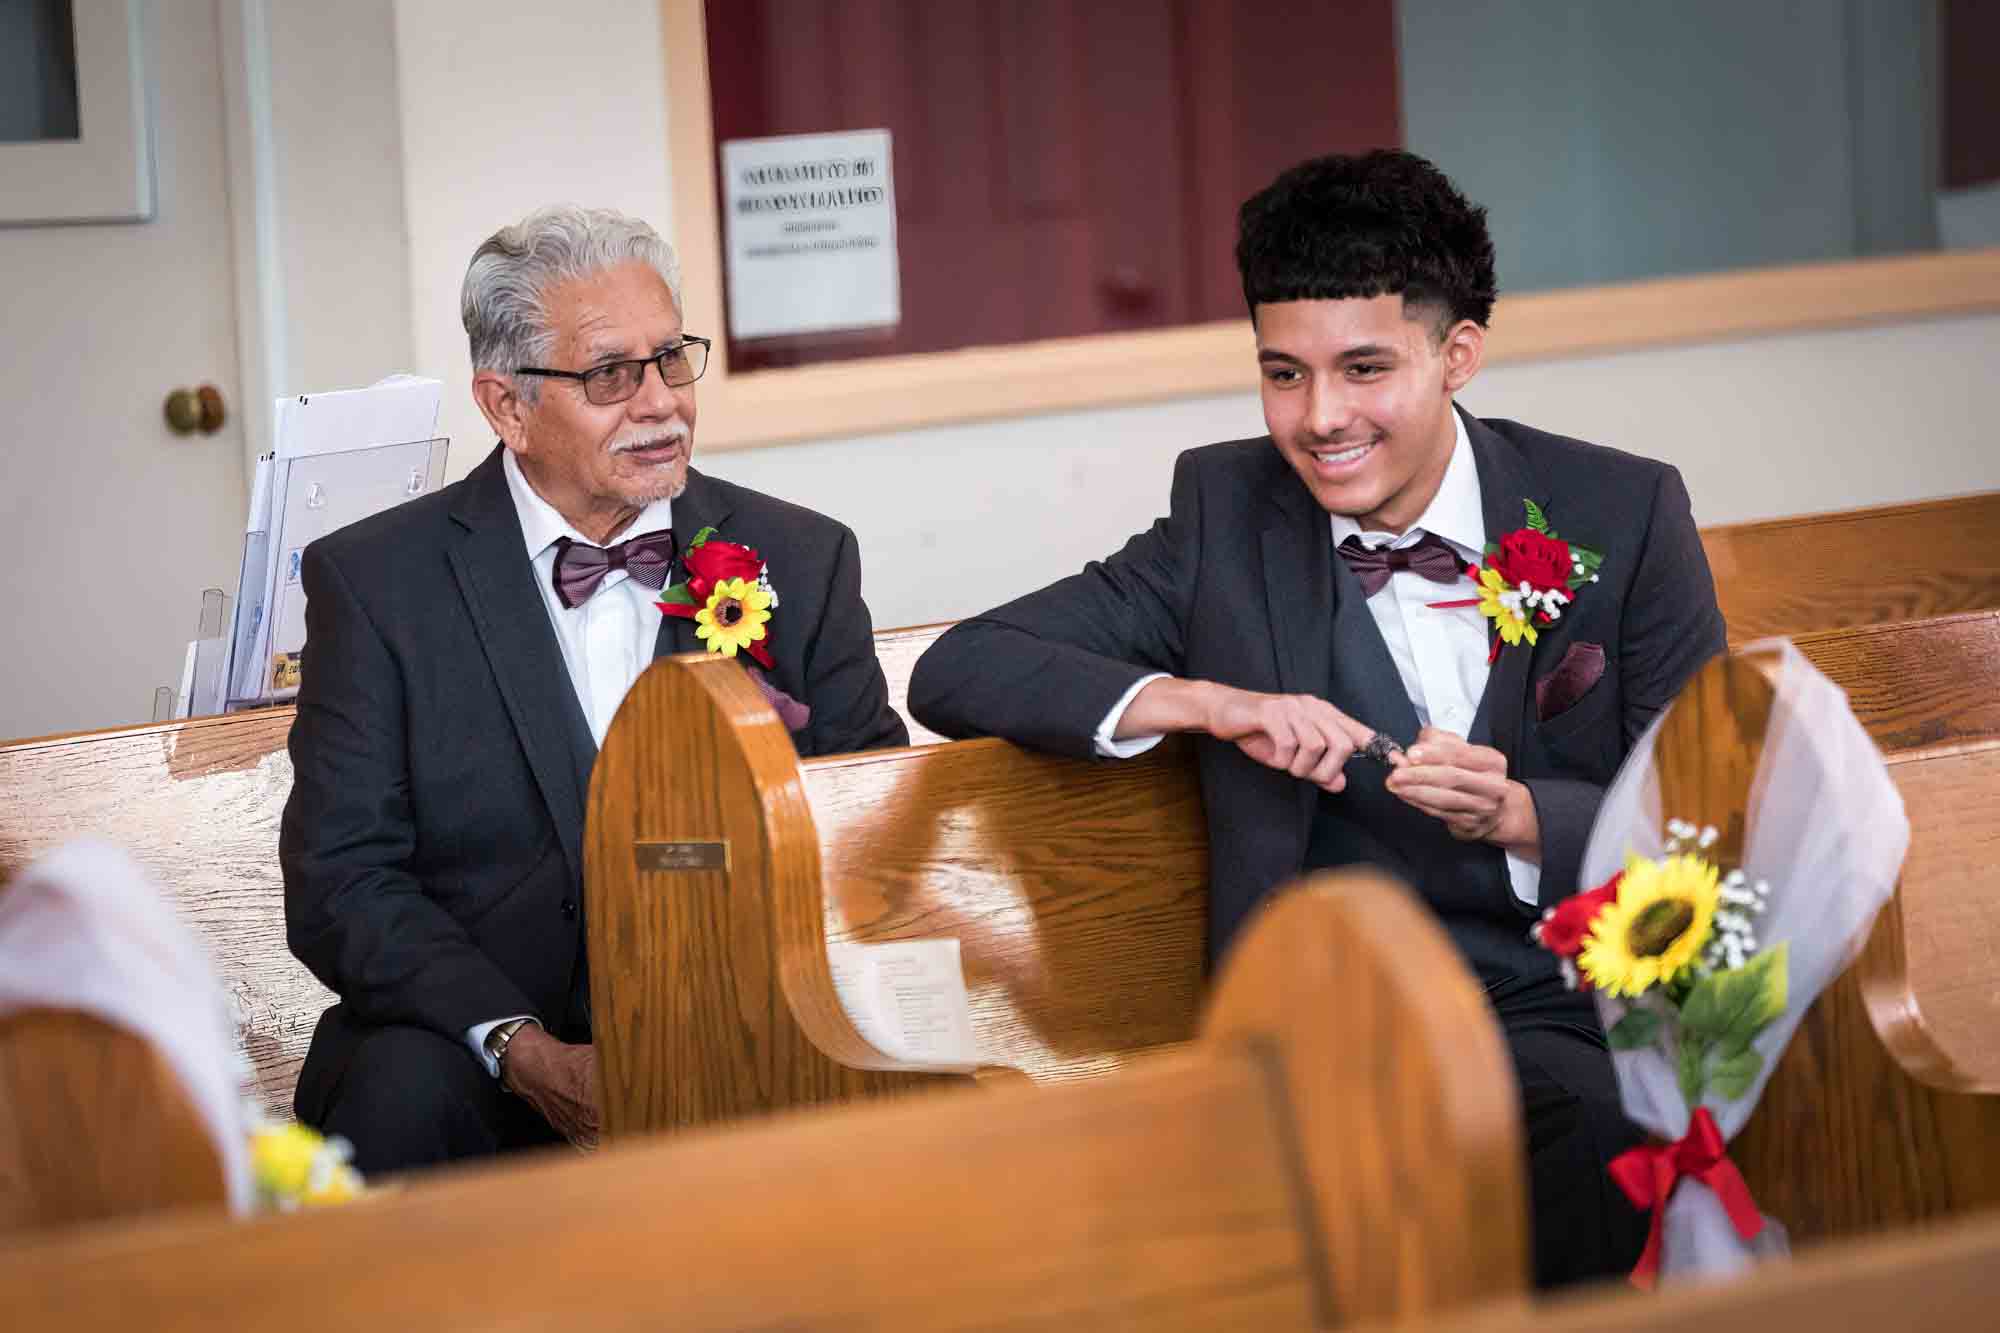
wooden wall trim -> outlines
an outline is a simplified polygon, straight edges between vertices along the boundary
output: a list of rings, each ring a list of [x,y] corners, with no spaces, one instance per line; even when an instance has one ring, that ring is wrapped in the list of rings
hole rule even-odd
[[[684,304],[692,327],[717,339],[700,389],[702,447],[709,451],[918,428],[950,422],[1255,391],[1258,384],[1247,319],[1133,333],[1091,336],[731,374],[723,334],[723,260],[715,175],[703,0],[661,0],[675,244],[682,260]],[[1560,290],[1503,298],[1496,308],[1486,361],[1499,364],[2000,309],[2000,248],[1785,266]]]

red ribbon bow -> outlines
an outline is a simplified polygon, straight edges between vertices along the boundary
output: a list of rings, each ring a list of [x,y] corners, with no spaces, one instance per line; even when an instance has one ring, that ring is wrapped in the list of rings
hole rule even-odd
[[[1635,1208],[1652,1210],[1648,1242],[1629,1278],[1634,1286],[1651,1290],[1658,1274],[1665,1207],[1681,1176],[1696,1178],[1716,1194],[1740,1237],[1747,1242],[1760,1234],[1764,1223],[1745,1182],[1726,1152],[1726,1143],[1708,1108],[1702,1107],[1695,1110],[1687,1133],[1675,1143],[1630,1149],[1610,1162],[1608,1171]]]

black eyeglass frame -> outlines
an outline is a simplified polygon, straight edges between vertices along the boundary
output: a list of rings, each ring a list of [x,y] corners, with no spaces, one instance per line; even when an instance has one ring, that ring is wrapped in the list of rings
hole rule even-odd
[[[658,370],[663,384],[670,388],[683,387],[699,380],[706,369],[713,340],[697,335],[685,335],[675,344],[649,357],[608,362],[583,372],[533,367],[517,367],[514,373],[519,374],[576,381],[583,385],[586,399],[596,405],[605,406],[627,401],[638,394],[644,383],[644,369],[649,363]],[[599,400],[590,396],[590,384],[593,378],[625,366],[637,366],[639,370],[631,392],[620,397]],[[694,375],[684,380],[676,381],[668,378],[667,359],[681,353],[691,344],[702,347],[702,365]]]

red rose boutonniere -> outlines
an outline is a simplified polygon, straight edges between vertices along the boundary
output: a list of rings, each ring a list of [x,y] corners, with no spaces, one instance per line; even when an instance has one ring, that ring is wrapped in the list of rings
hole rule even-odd
[[[1478,599],[1431,604],[1437,606],[1475,606],[1494,623],[1495,634],[1490,660],[1497,659],[1502,646],[1525,642],[1531,646],[1537,641],[1537,627],[1554,624],[1582,586],[1597,582],[1602,554],[1560,539],[1533,500],[1526,500],[1527,526],[1504,535],[1497,544],[1487,543],[1483,564],[1470,565],[1467,572],[1479,585]]]
[[[703,528],[683,551],[681,559],[687,578],[665,588],[657,605],[664,614],[695,621],[697,637],[706,643],[709,650],[732,658],[742,651],[767,670],[774,668],[769,622],[779,602],[763,559],[754,548],[714,538],[715,528]]]

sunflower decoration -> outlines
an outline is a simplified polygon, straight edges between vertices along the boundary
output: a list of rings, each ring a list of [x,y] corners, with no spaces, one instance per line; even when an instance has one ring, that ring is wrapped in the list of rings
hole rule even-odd
[[[756,582],[738,577],[716,582],[705,606],[695,614],[697,637],[705,642],[710,650],[732,658],[741,650],[769,668],[770,658],[762,642],[767,638],[773,598],[768,589]]]
[[[1656,985],[1671,985],[1683,979],[1701,959],[1712,932],[1719,901],[1720,874],[1716,865],[1696,853],[1680,852],[1658,860],[1629,856],[1614,898],[1602,905],[1576,959],[1578,968],[1593,986],[1615,996],[1637,997]]]
[[[1537,641],[1537,632],[1524,613],[1524,592],[1510,584],[1501,571],[1489,565],[1472,567],[1477,573],[1479,589],[1478,606],[1480,613],[1493,621],[1497,637],[1494,647],[1495,656],[1502,644],[1511,646],[1525,641],[1531,648]]]
[[[305,1125],[261,1123],[252,1130],[250,1145],[251,1168],[260,1202],[267,1208],[283,1211],[345,1203],[358,1198],[364,1192],[362,1178],[350,1163],[352,1150],[343,1138],[327,1139]]]
[[[1758,1035],[1785,1011],[1789,995],[1787,941],[1760,941],[1757,922],[1768,906],[1769,884],[1751,879],[1738,867],[1723,874],[1710,851],[1718,840],[1717,830],[1669,819],[1665,853],[1656,859],[1630,854],[1623,869],[1595,889],[1573,895],[1545,911],[1529,938],[1556,957],[1561,973],[1572,987],[1599,990],[1608,1043],[1615,1052],[1656,1047],[1673,1062],[1683,1096],[1691,1109],[1711,1093],[1730,1100],[1747,1094],[1763,1069],[1763,1058],[1753,1045]]]

